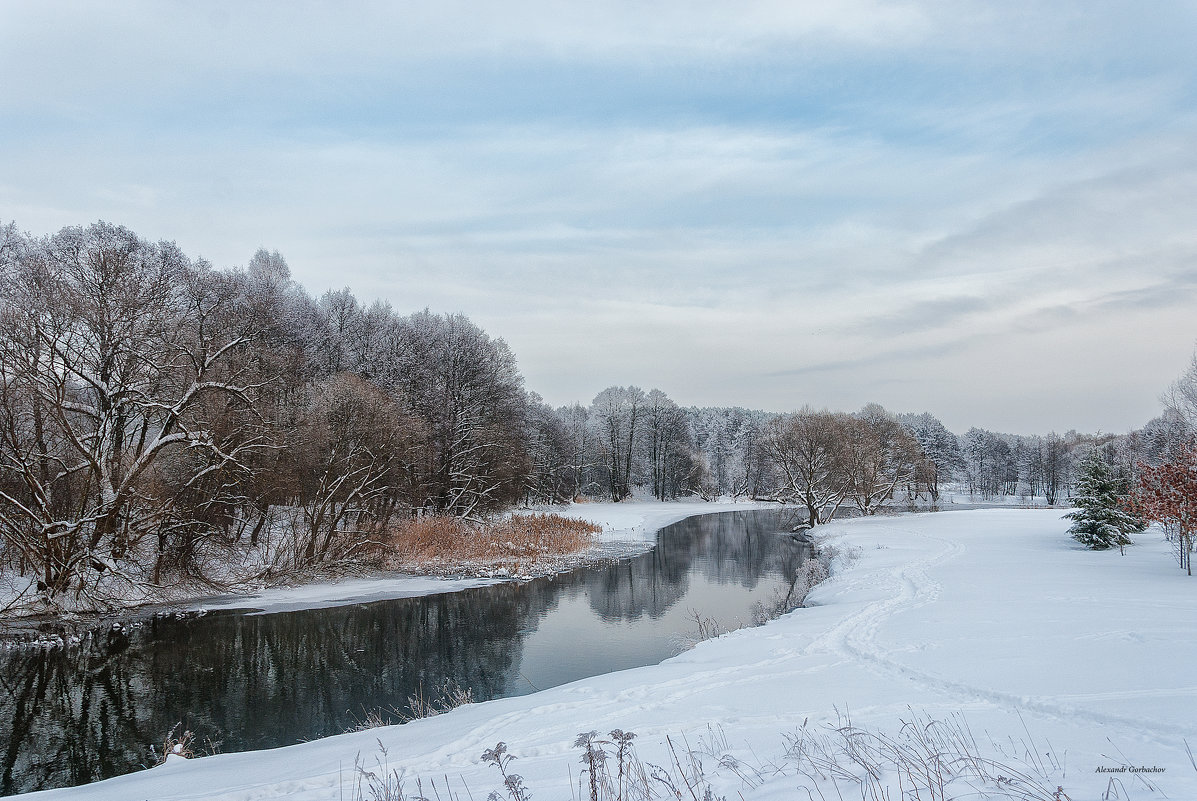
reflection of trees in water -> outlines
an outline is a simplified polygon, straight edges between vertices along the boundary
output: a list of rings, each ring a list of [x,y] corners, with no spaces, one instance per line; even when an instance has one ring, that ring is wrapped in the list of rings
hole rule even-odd
[[[667,531],[669,540],[676,538],[683,540],[682,547],[687,547],[691,561],[700,563],[703,576],[709,581],[722,584],[733,583],[751,589],[767,576],[778,574],[790,579],[804,557],[804,549],[796,546],[788,534],[788,514],[767,511],[738,513],[731,515],[709,515],[695,520],[701,527],[699,537],[690,537],[687,544],[685,531]],[[701,543],[695,542],[700,537]]]
[[[136,672],[126,658],[128,642],[124,636],[115,634],[98,638],[86,648],[61,651],[12,650],[0,654],[0,670],[4,691],[0,701],[0,731],[8,730],[10,739],[3,746],[3,768],[0,774],[0,791],[6,794],[62,784],[64,776],[74,783],[125,771],[147,760],[146,746],[162,734],[149,734],[139,728]]]
[[[803,559],[805,551],[785,536],[787,517],[774,511],[750,511],[733,513],[719,513],[688,519],[661,530],[656,549],[644,556],[586,574],[591,608],[605,620],[633,620],[645,615],[654,618],[660,617],[690,591],[690,579],[696,571],[711,583],[734,584],[752,589],[766,576],[779,575],[790,580]]]
[[[114,632],[70,649],[50,651],[14,650],[0,653],[4,692],[0,704],[0,729],[12,732],[1,748],[0,793],[10,793],[90,781],[130,771],[150,762],[149,745],[158,745],[174,723],[181,721],[200,738],[221,741],[227,751],[272,747],[344,731],[378,706],[404,708],[408,696],[422,690],[431,694],[449,677],[482,700],[502,695],[518,674],[518,633],[545,609],[544,591],[509,584],[478,590],[349,607],[255,616],[223,614],[195,620],[158,619],[125,633]]]
[[[680,569],[657,548],[645,555],[604,568],[597,569],[587,574],[584,588],[587,593],[590,607],[603,621],[633,621],[646,615],[651,618],[657,618],[686,595],[690,585],[688,571]]]
[[[524,685],[519,678],[522,634],[556,606],[561,596],[587,592],[591,609],[607,621],[659,617],[686,595],[694,570],[710,581],[753,587],[767,574],[792,575],[801,553],[775,534],[778,529],[768,513],[737,513],[691,519],[662,531],[656,550],[627,562],[536,581],[361,605],[254,616],[224,613],[197,619],[155,619],[143,626],[99,635],[68,650],[0,650],[0,794],[86,782],[132,770],[151,761],[149,751],[180,720],[202,740],[222,741],[226,751],[271,747],[341,732],[378,707],[404,707],[409,694],[434,692],[448,677],[483,700],[507,694]]]

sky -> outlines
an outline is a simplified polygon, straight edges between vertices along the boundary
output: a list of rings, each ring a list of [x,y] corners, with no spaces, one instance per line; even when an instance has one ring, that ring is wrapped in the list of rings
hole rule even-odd
[[[283,253],[296,280],[314,294],[349,286],[362,301],[386,300],[398,311],[462,312],[513,347],[528,386],[552,403],[587,402],[609,384],[659,387],[683,405],[736,405],[784,412],[806,405],[849,411],[875,401],[894,411],[932,411],[956,432],[975,426],[1008,432],[1127,431],[1160,413],[1159,395],[1189,362],[1197,330],[1197,3],[1071,2],[672,0],[330,3],[4,2],[0,8],[0,218],[38,236],[103,218],[226,267],[244,265],[260,246]]]

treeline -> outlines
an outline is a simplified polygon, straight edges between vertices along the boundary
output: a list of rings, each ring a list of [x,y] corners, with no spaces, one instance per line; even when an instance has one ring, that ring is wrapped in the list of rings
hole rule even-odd
[[[101,223],[40,238],[22,236],[10,225],[0,235],[0,526],[7,562],[36,579],[43,595],[99,593],[100,584],[162,582],[166,573],[202,579],[212,543],[255,545],[264,532],[287,531],[287,540],[272,557],[281,564],[301,565],[349,557],[395,516],[425,512],[478,518],[525,498],[534,470],[529,428],[537,402],[526,392],[510,349],[460,315],[398,314],[382,302],[363,308],[347,290],[312,298],[292,280],[283,257],[260,250],[244,269],[221,270],[186,256],[172,243],[149,243],[122,227]]]
[[[814,524],[828,519],[846,502],[868,514],[898,497],[938,500],[942,485],[957,480],[982,497],[1026,493],[1056,500],[1067,488],[1075,453],[1095,447],[1112,448],[1117,462],[1130,465],[1159,445],[1167,420],[1125,438],[1017,437],[972,430],[959,439],[930,414],[896,416],[873,404],[854,414],[807,410],[781,415],[735,408],[683,408],[658,389],[609,386],[589,403],[553,409],[526,388],[509,347],[459,314],[398,313],[385,303],[361,304],[348,289],[311,296],[293,280],[278,252],[258,251],[244,268],[222,269],[185,255],[171,242],[147,242],[121,226],[99,223],[35,238],[7,225],[0,237],[0,565],[33,579],[46,601],[70,594],[91,606],[129,595],[133,587],[185,580],[220,582],[228,553],[254,549],[267,553],[264,570],[288,569],[359,557],[394,520],[437,514],[478,521],[520,503],[560,503],[584,496],[620,501],[638,492],[664,500],[686,495],[750,497],[801,503]]]

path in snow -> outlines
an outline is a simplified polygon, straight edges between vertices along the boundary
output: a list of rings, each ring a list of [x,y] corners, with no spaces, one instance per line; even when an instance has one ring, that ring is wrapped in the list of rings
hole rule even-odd
[[[1191,721],[1179,726],[1156,721],[1151,727],[1143,726],[1138,718],[1091,712],[1076,703],[1062,703],[1063,699],[1048,700],[999,691],[916,668],[902,662],[896,651],[884,648],[878,642],[878,632],[896,614],[915,610],[939,600],[942,585],[929,577],[927,571],[962,555],[967,548],[964,544],[896,525],[880,525],[878,529],[894,538],[920,539],[936,544],[937,548],[923,557],[898,566],[882,578],[887,597],[873,602],[832,628],[811,647],[828,649],[876,668],[878,672],[907,679],[925,689],[952,697],[962,705],[983,701],[1006,711],[1070,722],[1086,720],[1096,724],[1113,726],[1142,740],[1166,747],[1181,738],[1197,738],[1197,727]],[[1104,701],[1169,696],[1176,691],[1132,690],[1066,696],[1071,701]],[[1197,688],[1185,688],[1188,694],[1197,694]]]

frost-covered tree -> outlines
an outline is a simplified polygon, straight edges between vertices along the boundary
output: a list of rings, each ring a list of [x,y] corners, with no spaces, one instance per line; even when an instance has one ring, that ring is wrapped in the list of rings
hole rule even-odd
[[[101,575],[124,577],[129,564],[157,534],[159,559],[169,531],[202,529],[227,516],[227,505],[212,502],[235,484],[235,473],[249,471],[251,452],[265,446],[254,402],[268,378],[259,374],[251,354],[257,323],[242,305],[244,284],[236,277],[185,257],[173,243],[149,243],[123,227],[99,223],[87,227],[67,228],[52,237],[27,241],[4,257],[0,311],[0,533],[37,577],[43,597],[49,601],[71,589],[76,597],[103,604],[96,588]]]
[[[918,476],[921,487],[925,489],[934,505],[939,500],[941,483],[952,481],[955,474],[962,470],[964,462],[958,438],[945,427],[941,421],[928,412],[918,414],[910,414],[898,416],[901,422],[917,441],[922,449],[924,456]]]
[[[764,455],[760,447],[761,432],[767,422],[774,416],[765,412],[734,407],[692,407],[686,410],[693,444],[704,460],[708,471],[707,480],[712,491],[737,497],[748,495],[754,497],[768,493],[775,489],[770,461]]]
[[[1162,462],[1176,457],[1182,448],[1194,442],[1194,431],[1185,417],[1177,408],[1165,408],[1164,413],[1150,421],[1141,429],[1142,445],[1145,461],[1153,464]]]
[[[962,438],[962,449],[966,459],[966,470],[971,492],[988,498],[1012,492],[1011,484],[1017,485],[1017,466],[1012,445],[1018,438],[973,427]]]
[[[644,443],[650,467],[649,473],[654,497],[662,501],[668,498],[674,498],[690,489],[690,479],[697,476],[696,471],[701,465],[701,459],[696,459],[690,442],[690,431],[684,411],[661,390],[653,388],[646,398]]]
[[[1073,521],[1069,531],[1073,538],[1092,549],[1099,550],[1131,544],[1130,533],[1142,529],[1142,524],[1136,516],[1126,510],[1120,502],[1126,491],[1125,483],[1119,479],[1099,451],[1095,449],[1082,464],[1076,490],[1070,501],[1078,508],[1064,517]]]
[[[527,392],[526,445],[529,467],[526,480],[525,499],[529,503],[539,501],[562,503],[572,500],[576,494],[573,442],[565,422],[558,412],[547,405],[537,393]]]
[[[597,478],[598,468],[597,439],[591,424],[589,409],[576,401],[572,405],[558,408],[555,413],[562,425],[565,437],[566,458],[568,466],[567,482],[569,489],[568,497],[573,498],[580,495],[599,495],[601,491]]]
[[[851,418],[846,414],[812,410],[808,408],[793,414],[777,416],[767,424],[760,441],[760,445],[779,475],[778,499],[792,500],[805,505],[810,525],[818,525],[830,521],[851,491],[852,485],[848,447]]]
[[[635,477],[634,468],[639,465],[636,457],[642,435],[643,419],[646,407],[646,396],[643,390],[635,386],[612,386],[599,393],[593,401],[590,416],[599,431],[598,440],[608,472],[607,488],[612,501],[620,501],[630,496]]]
[[[877,404],[870,404],[846,422],[847,467],[851,498],[863,515],[872,515],[893,497],[896,490],[912,484],[924,460],[922,449],[912,434],[898,422],[897,418]]]

